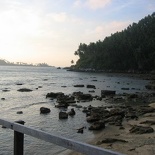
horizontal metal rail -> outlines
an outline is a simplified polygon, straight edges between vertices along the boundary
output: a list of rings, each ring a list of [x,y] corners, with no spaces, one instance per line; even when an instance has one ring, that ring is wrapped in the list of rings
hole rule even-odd
[[[9,128],[15,131],[20,133],[29,135],[34,137],[45,141],[48,142],[64,147],[71,150],[74,150],[81,153],[88,155],[123,155],[120,153],[116,152],[102,148],[88,144],[81,142],[80,142],[70,139],[60,136],[53,135],[43,131],[31,128],[32,127],[27,127],[23,125],[19,124],[15,122],[11,122],[6,120],[0,119],[0,125],[1,125],[5,127]]]

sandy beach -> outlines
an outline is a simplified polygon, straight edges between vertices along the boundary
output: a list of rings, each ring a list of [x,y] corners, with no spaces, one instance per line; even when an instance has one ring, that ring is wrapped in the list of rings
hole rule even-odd
[[[120,127],[111,125],[107,125],[106,128],[96,134],[94,139],[90,142],[89,143],[96,146],[101,147],[122,153],[122,154],[133,155],[154,155],[155,153],[155,132],[142,134],[130,133],[129,129],[130,130],[134,125],[147,126],[149,126],[153,128],[155,131],[155,125],[143,124],[140,123],[148,120],[151,121],[155,121],[155,112],[150,112],[152,113],[147,113],[139,117],[138,120],[128,120],[130,121],[124,120],[122,126],[123,124],[124,129],[120,129]],[[104,138],[105,140],[107,138],[109,138],[121,140],[123,141],[118,141],[106,143],[103,142]],[[67,154],[71,155],[82,155],[79,153],[75,152],[74,153],[73,151]],[[148,105],[154,108],[155,108],[155,103],[152,103]]]

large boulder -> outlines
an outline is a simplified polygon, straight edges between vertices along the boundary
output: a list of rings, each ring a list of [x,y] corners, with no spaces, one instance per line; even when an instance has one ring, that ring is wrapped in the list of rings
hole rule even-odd
[[[51,110],[50,109],[45,107],[41,107],[40,109],[40,113],[44,114],[49,113],[50,113]]]

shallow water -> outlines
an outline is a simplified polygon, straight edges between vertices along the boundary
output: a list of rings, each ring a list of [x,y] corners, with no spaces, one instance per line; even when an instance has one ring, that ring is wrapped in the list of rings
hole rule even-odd
[[[111,76],[111,74],[95,73],[91,73],[69,72],[62,69],[58,69],[50,67],[30,67],[0,66],[0,99],[5,97],[5,100],[0,100],[0,118],[3,119],[3,118],[10,121],[25,120],[25,126],[30,126],[34,128],[49,132],[49,133],[85,142],[92,139],[94,136],[94,132],[87,130],[89,129],[84,130],[84,134],[80,134],[76,132],[76,129],[84,126],[89,127],[89,124],[85,120],[85,115],[82,111],[82,109],[75,109],[76,113],[75,117],[70,117],[66,120],[59,120],[58,115],[60,110],[54,107],[55,101],[50,99],[46,98],[46,94],[50,92],[62,92],[66,94],[71,94],[76,91],[81,91],[87,94],[90,89],[73,87],[73,85],[80,84],[84,84],[85,86],[88,84],[92,84],[96,86],[95,93],[92,95],[100,95],[102,90],[116,90],[116,94],[125,92],[129,93],[140,92],[146,91],[145,86],[149,81],[128,77],[123,77],[116,75]],[[24,151],[26,155],[41,155],[60,154],[66,149],[32,137],[25,135],[24,147]],[[0,155],[8,155],[13,154],[13,130],[0,128]],[[94,105],[92,106],[108,105],[103,101],[91,101],[93,102],[77,103],[83,106]],[[51,109],[50,113],[46,115],[40,114],[39,108],[43,106],[47,107]],[[22,92],[16,91],[21,88],[28,88],[34,90],[31,92]],[[17,114],[17,111],[23,111],[23,114]],[[129,88],[129,90],[123,90],[120,88]],[[61,86],[66,86],[65,88]],[[7,90],[5,92],[2,90]],[[23,85],[16,85],[21,84]]]

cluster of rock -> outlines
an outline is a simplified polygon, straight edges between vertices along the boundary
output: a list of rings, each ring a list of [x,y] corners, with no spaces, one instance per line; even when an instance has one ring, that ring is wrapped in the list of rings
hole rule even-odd
[[[81,92],[73,92],[73,94],[71,95],[65,95],[64,93],[60,92],[56,93],[53,92],[49,93],[46,95],[46,98],[49,98],[56,99],[56,102],[59,104],[55,105],[55,106],[59,108],[60,107],[67,107],[71,104],[82,101],[84,102],[88,101],[92,101],[93,100],[93,96],[90,94],[85,94]]]
[[[155,108],[153,108],[149,106],[140,106],[136,107],[128,106],[120,106],[113,108],[115,107],[95,107],[89,106],[82,111],[86,113],[87,119],[86,117],[87,122],[91,123],[91,125],[89,128],[89,130],[97,130],[104,129],[107,123],[108,124],[118,126],[120,126],[120,129],[124,129],[122,122],[125,120],[136,119],[136,121],[139,117],[140,116],[145,114],[155,112]],[[134,126],[130,129],[130,133],[135,133],[140,134],[154,132],[153,128],[151,127],[138,126]],[[141,124],[155,124],[155,122],[153,121],[148,121],[144,122],[141,122]]]
[[[144,86],[147,87],[145,88],[151,90],[155,90],[155,80],[153,81],[151,81],[148,85]]]

